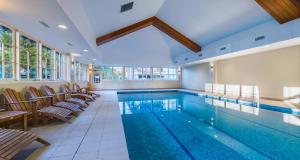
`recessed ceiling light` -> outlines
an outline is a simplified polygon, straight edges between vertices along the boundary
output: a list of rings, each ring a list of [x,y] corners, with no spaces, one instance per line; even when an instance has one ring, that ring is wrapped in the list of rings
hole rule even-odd
[[[84,52],[88,52],[88,50],[86,49],[83,50]]]
[[[60,24],[59,23],[58,28],[63,29],[67,29],[67,26],[62,24]]]
[[[82,54],[80,53],[71,53],[71,55],[77,57],[78,56],[82,56]]]
[[[93,59],[93,61],[96,61],[96,59]]]
[[[66,43],[70,46],[73,46],[73,44],[69,42]]]

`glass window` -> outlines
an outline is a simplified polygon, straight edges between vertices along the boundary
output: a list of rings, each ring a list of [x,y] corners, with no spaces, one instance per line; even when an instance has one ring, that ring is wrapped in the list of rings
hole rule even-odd
[[[52,79],[52,50],[50,48],[43,46],[42,47],[42,79],[44,79],[48,80]]]
[[[81,64],[79,62],[75,62],[75,73],[76,73],[75,77],[76,81],[81,81]]]
[[[177,74],[177,69],[175,68],[169,68],[169,80],[177,80],[178,79]]]
[[[61,79],[62,70],[61,69],[61,65],[62,61],[61,58],[61,54],[58,52],[56,52],[55,55],[55,63],[56,75],[56,79]]]
[[[163,69],[159,68],[153,68],[153,79],[156,80],[161,79],[161,70]]]
[[[122,80],[123,78],[123,67],[113,67],[113,70],[112,77],[113,75],[112,79],[115,80]]]
[[[112,73],[112,67],[103,67],[101,68],[103,80],[111,80],[113,76],[112,75],[113,71]]]
[[[134,68],[134,78],[135,80],[139,80],[143,79],[143,68],[141,67],[138,67]]]
[[[93,70],[94,74],[93,77],[94,83],[100,83],[101,79],[101,70],[102,70],[100,66],[93,66]]]
[[[166,80],[170,79],[169,78],[168,73],[168,68],[162,68],[161,71],[161,79]]]
[[[70,57],[67,55],[61,55],[62,62],[61,64],[62,68],[61,66],[62,73],[61,76],[63,80],[69,81],[70,79],[69,75],[70,73]]]
[[[133,78],[133,68],[131,67],[125,67],[125,80],[132,80]]]
[[[145,79],[150,80],[151,78],[151,68],[143,68],[143,79]]]
[[[2,78],[8,79],[13,78],[14,64],[13,51],[12,45],[13,41],[13,36],[12,30],[4,26],[1,26],[0,24],[0,52],[1,50],[0,59],[0,79],[4,79]]]
[[[34,41],[24,36],[20,36],[20,51],[19,55],[20,69],[20,79],[27,80],[32,80],[37,79],[37,60],[38,62],[37,55],[37,43]]]

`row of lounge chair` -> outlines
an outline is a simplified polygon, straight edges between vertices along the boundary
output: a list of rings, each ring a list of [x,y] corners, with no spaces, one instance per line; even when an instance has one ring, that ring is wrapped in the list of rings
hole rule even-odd
[[[62,86],[64,92],[55,92],[54,89],[47,85],[43,86],[39,89],[31,86],[26,88],[26,93],[22,94],[12,89],[8,88],[4,89],[3,95],[5,99],[8,110],[15,111],[23,111],[27,112],[27,115],[32,122],[32,126],[36,126],[40,120],[45,124],[47,124],[49,119],[56,119],[65,122],[70,123],[69,119],[74,115],[75,117],[88,106],[90,102],[95,101],[96,97],[98,97],[101,95],[89,91],[85,88],[80,88],[79,84],[74,84],[74,88],[73,92],[67,84]],[[28,132],[9,129],[4,129],[0,128],[0,160],[5,159],[10,159],[29,144],[34,141],[42,142],[42,144],[49,145],[50,143],[37,136],[36,134]]]
[[[235,101],[255,102],[258,102],[259,100],[259,90],[258,86],[243,85],[225,84],[218,84],[206,83],[205,86],[205,92],[201,94],[203,94],[210,97],[216,97],[222,99],[227,99]]]

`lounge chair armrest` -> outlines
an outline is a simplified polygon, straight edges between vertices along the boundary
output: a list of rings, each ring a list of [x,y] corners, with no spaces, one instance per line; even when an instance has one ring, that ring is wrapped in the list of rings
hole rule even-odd
[[[36,100],[30,100],[26,101],[21,101],[10,103],[5,103],[4,105],[17,104],[25,103],[29,103],[36,102]]]
[[[54,94],[59,95],[64,95],[69,93],[66,92],[57,92]]]
[[[0,112],[4,112],[6,110],[4,109],[0,109]]]
[[[43,99],[51,98],[55,95],[50,95],[52,96],[42,96],[40,97],[30,98],[30,100],[34,100]]]

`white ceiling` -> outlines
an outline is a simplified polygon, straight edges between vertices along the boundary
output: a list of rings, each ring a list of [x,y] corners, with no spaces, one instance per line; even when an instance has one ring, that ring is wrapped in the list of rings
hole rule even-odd
[[[54,48],[60,51],[65,52],[83,53],[83,50],[86,49],[90,50],[90,53],[86,53],[85,57],[87,58],[82,59],[87,63],[86,59],[89,58],[95,57],[95,54],[90,47],[88,43],[84,40],[82,36],[77,29],[65,14],[58,4],[55,0],[0,0],[0,21],[4,21],[3,22],[13,26],[34,38],[45,43],[49,47]],[[64,24],[69,28],[66,30],[62,30],[57,27],[58,24]],[[51,28],[47,28],[41,25],[38,21],[43,21],[47,23]],[[69,41],[73,46],[66,45]]]
[[[190,50],[153,27],[149,27],[98,47],[95,42],[97,37],[111,32],[152,16],[158,17],[185,35],[203,46],[219,39],[262,23],[272,18],[252,0],[191,0],[187,1],[177,0],[135,0],[133,9],[124,13],[120,13],[120,6],[131,0],[27,0],[0,0],[0,18],[5,19],[14,25],[28,33],[45,40],[48,44],[65,52],[81,52],[84,48],[88,48],[90,52],[80,59],[85,61],[88,57],[97,58],[96,62],[100,64],[145,65],[157,66],[174,65],[174,57],[190,52]],[[66,31],[58,30],[55,26],[60,23],[64,23],[70,28]],[[51,29],[47,29],[38,24],[38,20],[42,20],[51,25]],[[70,40],[75,45],[71,48],[65,44]]]

